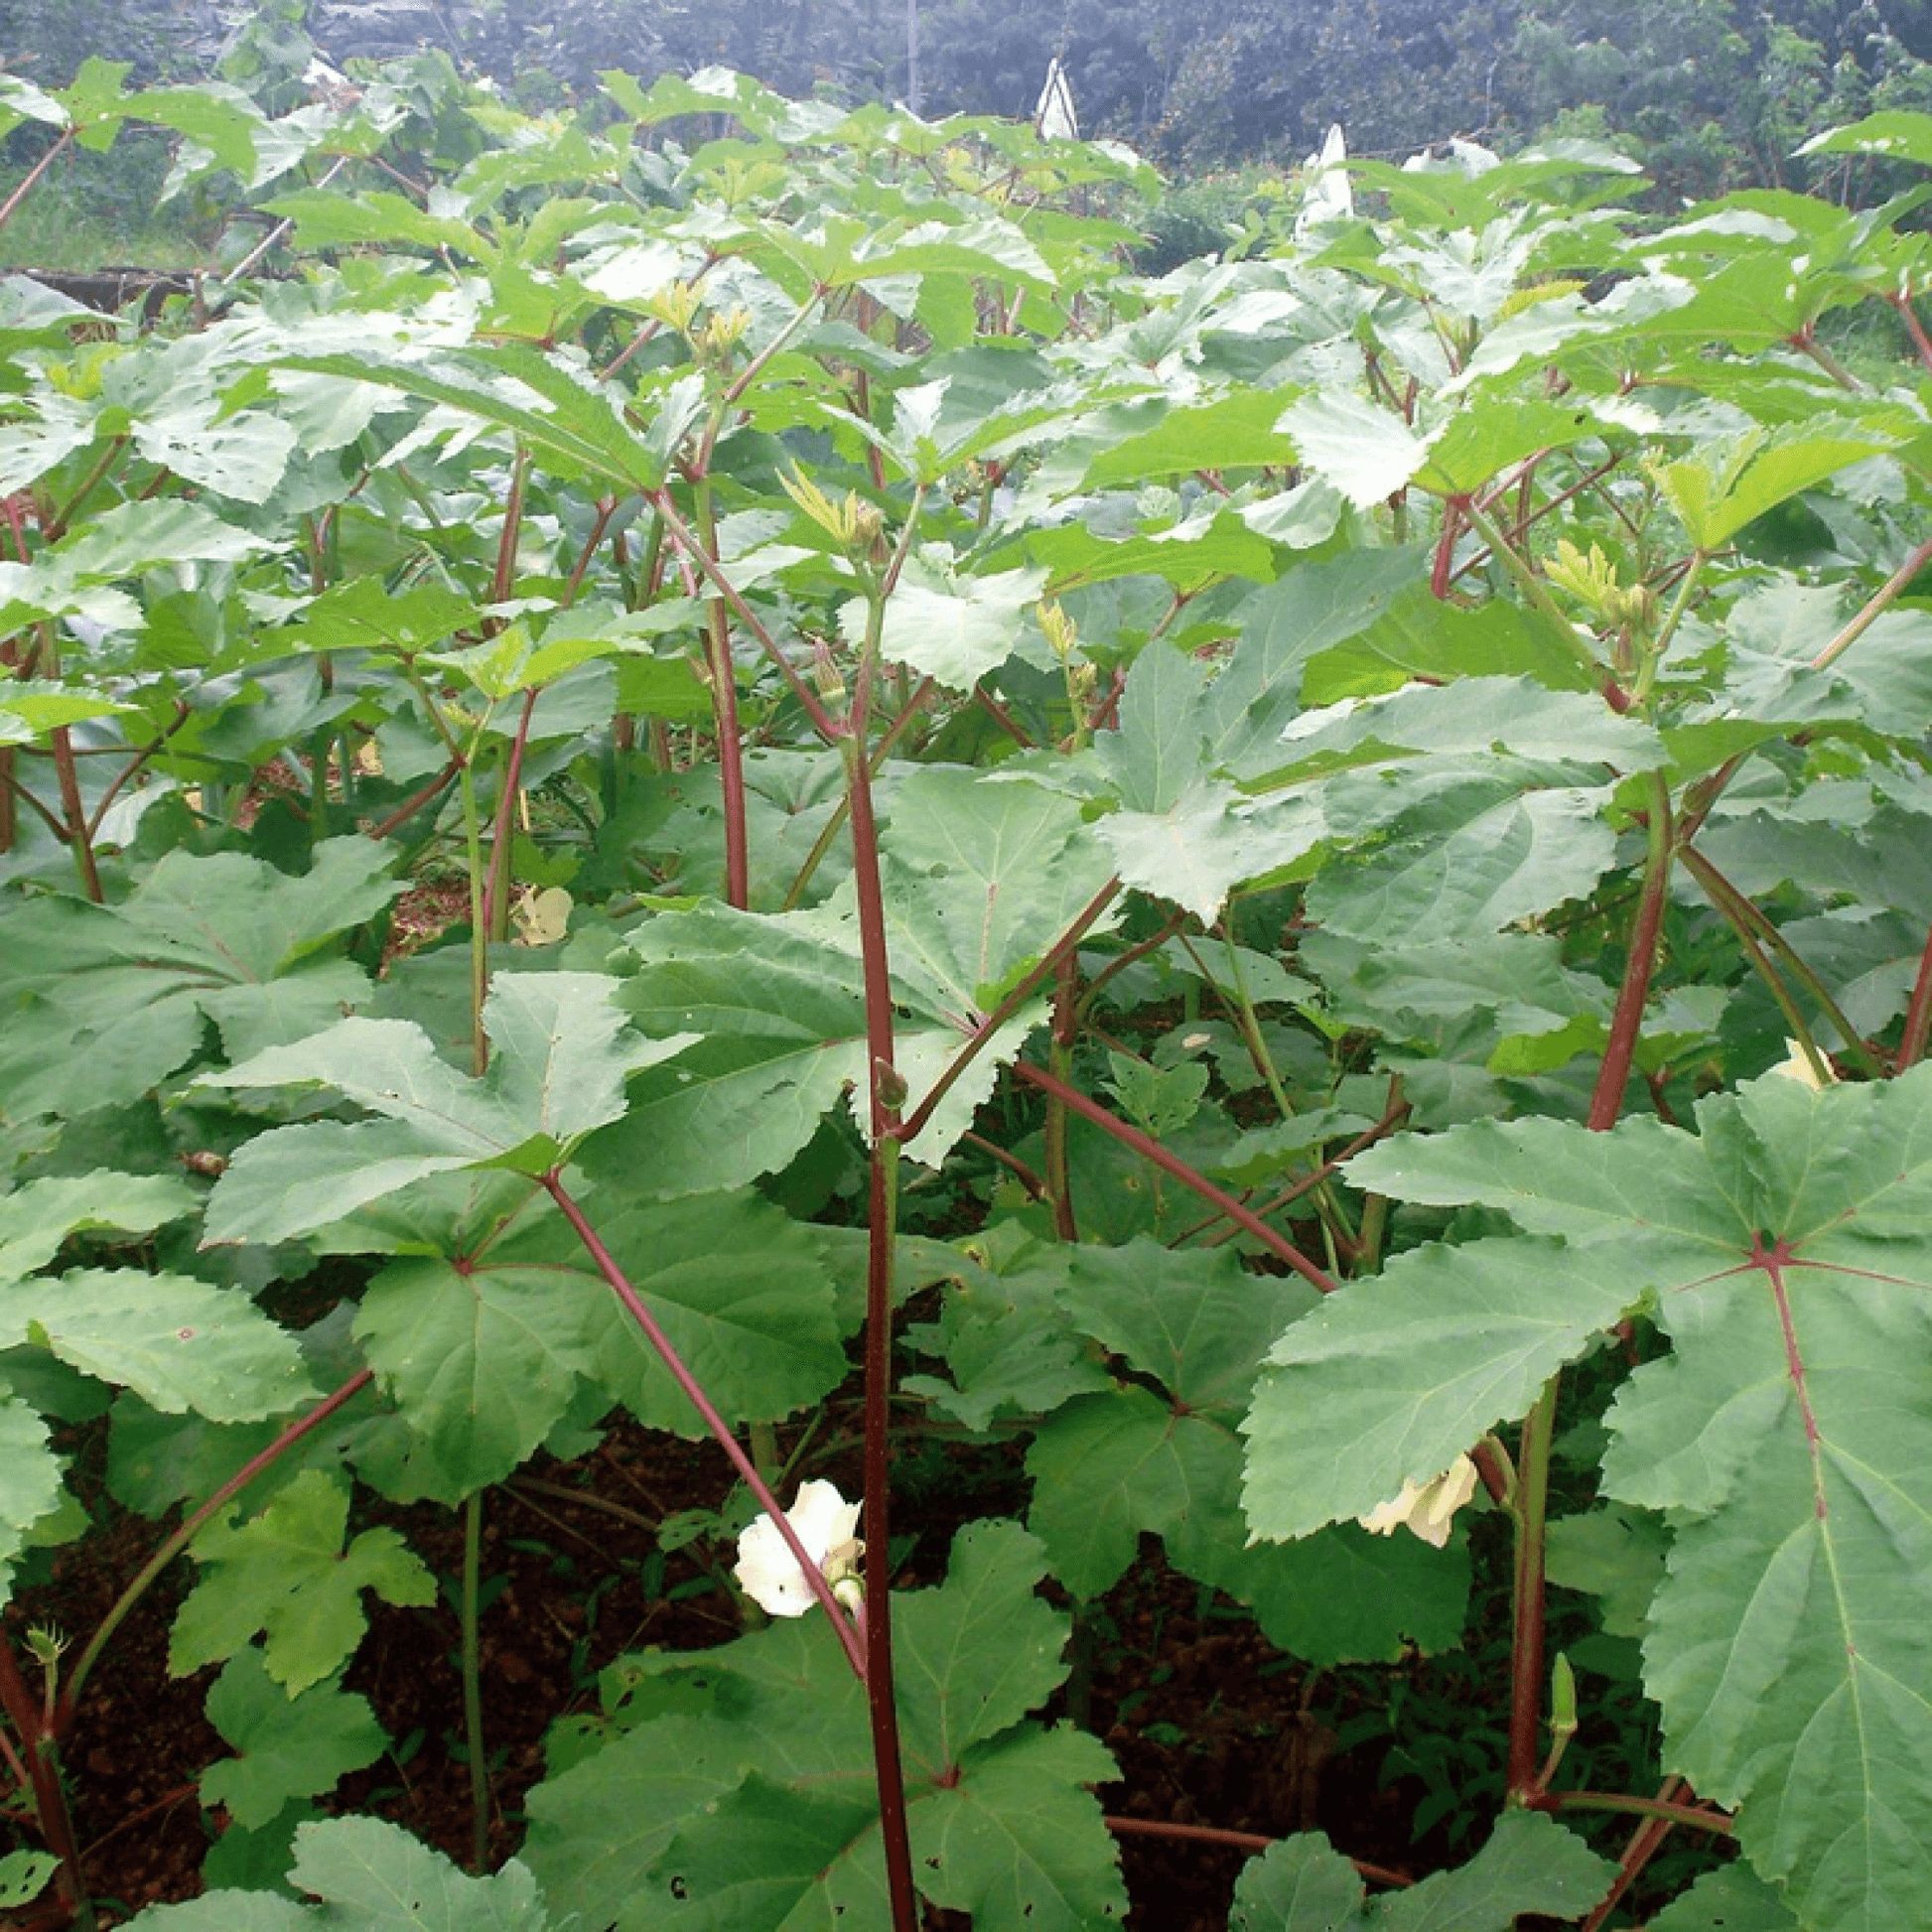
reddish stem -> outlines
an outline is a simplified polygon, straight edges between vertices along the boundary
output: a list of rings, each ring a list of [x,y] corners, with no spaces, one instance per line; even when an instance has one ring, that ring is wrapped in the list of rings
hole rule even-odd
[[[46,1721],[42,1707],[22,1677],[12,1644],[0,1634],[0,1706],[17,1734],[29,1771],[37,1822],[50,1851],[58,1861],[61,1891],[70,1912],[86,1926],[94,1922],[87,1896],[82,1863],[60,1771],[56,1726]]]
[[[360,1392],[372,1379],[371,1369],[360,1370],[287,1429],[224,1482],[167,1538],[110,1607],[69,1674],[56,1710],[52,1729],[63,1735],[70,1724],[80,1692],[110,1636],[166,1566],[191,1543],[202,1527],[259,1475]]]
[[[1026,1004],[1042,982],[1056,972],[1061,961],[1069,957],[1122,889],[1118,878],[1111,879],[999,1006],[981,1022],[899,1129],[899,1139],[906,1144],[915,1139],[942,1099],[1001,1027]]]
[[[1281,1841],[1266,1836],[1219,1828],[1106,1815],[1102,1822],[1116,1835],[1145,1836],[1220,1845],[1262,1854]],[[1348,1861],[1362,1876],[1386,1885],[1406,1887],[1416,1882],[1409,1876],[1365,1861],[1352,1859]]]
[[[663,520],[664,528],[681,556],[708,581],[741,620],[785,680],[821,737],[829,744],[837,740],[841,728],[739,592],[678,515],[668,490],[662,488],[649,498]]]
[[[1068,1107],[1169,1173],[1253,1236],[1296,1273],[1325,1294],[1333,1292],[1338,1285],[1273,1227],[1140,1129],[1117,1118],[1069,1084],[1030,1062],[1018,1060],[1012,1064],[1016,1077],[1060,1099]]]
[[[1666,898],[1674,844],[1669,793],[1662,773],[1652,774],[1648,829],[1649,851],[1645,878],[1622,982],[1611,1021],[1609,1037],[1586,1124],[1593,1131],[1605,1131],[1616,1123],[1633,1061],[1654,969]]]
[[[386,838],[416,813],[442,794],[459,777],[464,760],[459,757],[453,759],[444,768],[413,793],[387,817],[370,828],[368,836],[377,843]]]
[[[897,1145],[903,1084],[895,1066],[894,1006],[867,734],[878,655],[879,603],[875,600],[867,644],[854,675],[849,734],[841,745],[846,770],[868,1039],[871,1148],[869,1181],[867,1319],[865,1341],[864,1508],[868,1669],[866,1682],[888,1886],[895,1932],[914,1932],[920,1921],[911,1863],[892,1662],[890,1504],[893,1282]]]
[[[1917,972],[1894,1064],[1894,1072],[1901,1072],[1917,1062],[1925,1053],[1928,1035],[1932,1031],[1932,930],[1929,930]]]
[[[606,1281],[646,1337],[780,1535],[810,1588],[833,1625],[855,1675],[863,1682],[868,1674],[866,1653],[820,1569],[807,1552],[770,1489],[659,1324],[563,1184],[559,1173],[543,1175],[541,1183],[573,1228]]]
[[[71,145],[78,130],[70,125],[61,134],[22,180],[0,208],[0,227],[4,227],[26,197],[51,168],[60,155]]]

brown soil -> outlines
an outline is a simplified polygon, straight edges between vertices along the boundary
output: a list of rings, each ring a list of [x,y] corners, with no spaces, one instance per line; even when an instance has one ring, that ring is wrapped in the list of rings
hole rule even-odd
[[[719,1505],[731,1489],[731,1471],[715,1447],[678,1442],[620,1422],[597,1451],[571,1464],[547,1462],[490,1494],[483,1535],[483,1577],[505,1580],[482,1616],[486,1730],[492,1762],[491,1858],[500,1861],[518,1848],[524,1793],[543,1776],[543,1737],[557,1717],[596,1709],[596,1672],[626,1650],[704,1648],[737,1634],[733,1602],[688,1551],[660,1557],[655,1525],[678,1510]],[[1122,1783],[1099,1793],[1108,1812],[1142,1825],[1207,1827],[1273,1838],[1317,1824],[1350,1855],[1408,1868],[1406,1820],[1413,1795],[1376,1791],[1372,1763],[1339,1756],[1303,1678],[1232,1606],[1166,1571],[1151,1545],[1144,1561],[1087,1620],[1074,1700],[1122,1764]],[[66,1751],[90,1888],[113,1925],[149,1902],[194,1896],[217,1817],[204,1818],[195,1781],[226,1749],[201,1712],[210,1671],[182,1681],[166,1676],[167,1629],[185,1574],[178,1570],[127,1620],[89,1684]],[[371,1633],[347,1680],[371,1701],[401,1755],[344,1781],[331,1806],[386,1816],[463,1863],[473,1835],[468,1770],[463,1760],[458,1619],[447,1603],[402,1610],[371,1601]],[[1242,1848],[1122,1832],[1123,1866],[1142,1932],[1222,1932]],[[59,1554],[49,1583],[22,1591],[6,1613],[14,1639],[39,1622],[84,1638],[155,1545],[156,1528],[108,1509],[109,1520],[89,1539]],[[900,1517],[918,1536],[904,1581],[937,1582],[958,1520],[1022,1502],[997,1492],[1011,1461],[979,1450],[956,1484],[920,1484]],[[461,1524],[450,1512],[371,1505],[366,1518],[394,1522],[439,1578],[461,1572]]]

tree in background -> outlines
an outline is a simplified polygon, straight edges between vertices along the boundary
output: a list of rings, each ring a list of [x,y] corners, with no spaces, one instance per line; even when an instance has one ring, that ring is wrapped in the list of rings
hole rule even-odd
[[[1510,43],[1515,15],[1509,5],[1445,5],[1442,0],[1324,0],[1312,6],[1286,0],[1247,0],[1189,47],[1173,82],[1163,132],[1164,151],[1192,164],[1261,159],[1292,163],[1313,148],[1331,121],[1344,123],[1351,152],[1396,159],[1454,134],[1488,138],[1498,113],[1493,84]]]
[[[1884,105],[1913,105],[1925,88],[1925,58],[1932,53],[1932,9],[1921,0],[1778,0],[1767,8],[1727,0],[1540,0],[1521,9],[1503,85],[1518,138],[1546,128],[1605,136],[1631,146],[1670,193],[1695,198],[1749,184],[1802,186],[1790,155],[1808,136]]]
[[[1749,183],[1802,186],[1826,178],[1790,157],[1807,136],[1880,106],[1932,107],[1932,0],[1066,0],[1035,10],[997,0],[909,0],[917,13],[921,110],[1030,114],[1050,58],[1063,60],[1087,131],[1125,137],[1183,173],[1252,161],[1294,165],[1339,120],[1355,153],[1398,158],[1457,134],[1509,149],[1547,133],[1596,135],[1630,147],[1671,197],[1699,197]],[[316,40],[337,64],[430,48],[530,93],[584,96],[609,68],[650,75],[718,64],[742,69],[790,94],[885,99],[907,93],[907,0],[0,0],[0,61],[48,84],[62,85],[90,52],[133,62],[142,79],[207,68],[224,43]],[[1862,161],[1831,184],[1847,197],[1882,192],[1883,173]]]

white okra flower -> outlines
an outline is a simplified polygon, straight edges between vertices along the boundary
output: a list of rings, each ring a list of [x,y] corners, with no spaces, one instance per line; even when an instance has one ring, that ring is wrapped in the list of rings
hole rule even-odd
[[[815,1480],[802,1484],[784,1518],[847,1607],[860,1595],[859,1561],[864,1546],[854,1536],[861,1510],[860,1501],[847,1503],[831,1481]],[[762,1514],[739,1537],[739,1557],[734,1573],[745,1591],[771,1616],[804,1616],[818,1600],[771,1516]]]

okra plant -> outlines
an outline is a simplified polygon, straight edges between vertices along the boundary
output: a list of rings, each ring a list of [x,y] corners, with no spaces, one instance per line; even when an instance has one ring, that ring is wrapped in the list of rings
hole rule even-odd
[[[583,112],[532,120],[426,55],[276,119],[231,86],[133,93],[100,62],[62,94],[0,79],[6,115],[99,147],[141,120],[179,133],[178,185],[221,179],[265,240],[147,329],[7,281],[0,429],[0,1551],[16,1571],[88,1530],[63,1456],[92,1430],[116,1503],[154,1521],[153,1556],[96,1630],[0,1643],[1,1758],[36,1836],[0,1865],[11,1903],[95,1923],[62,1753],[102,1652],[157,1577],[186,1572],[167,1667],[211,1677],[208,1891],[144,1926],[916,1927],[926,1904],[999,1932],[1123,1922],[1107,1746],[1054,1711],[1073,1631],[1153,1540],[1310,1668],[1456,1647],[1469,1618],[1471,1517],[1500,1513],[1512,1544],[1505,1800],[1472,1861],[1372,1900],[1343,1849],[1304,1833],[1253,1857],[1232,1926],[1632,1924],[1623,1900],[1672,1829],[1735,1847],[1649,1923],[1847,1930],[1899,1925],[1932,1890],[1932,1073],[1928,246],[1914,190],[1873,210],[1761,192],[1656,216],[1632,163],[1584,144],[1351,166],[1353,203],[1151,281],[1127,265],[1151,175],[1131,153],[997,123],[782,100],[732,73],[607,82]],[[788,1614],[704,1653],[634,1653],[611,1666],[597,1718],[559,1723],[517,1856],[493,1872],[477,1552],[491,1493],[544,1449],[577,1453],[615,1416],[725,1446],[764,1523],[739,1574]],[[463,1667],[477,1830],[469,1874],[379,1818],[327,1815],[336,1784],[394,1743],[345,1677],[376,1597],[430,1600],[422,1555],[357,1509],[364,1496],[440,1505],[464,1525]],[[938,1586],[895,1588],[895,1445],[925,1427],[1026,1437],[1024,1515],[969,1523]],[[1547,1640],[1553,1598],[1587,1598],[1661,1712],[1661,1788],[1593,1790],[1566,1775],[1571,1738],[1615,1684]],[[795,1502],[779,1440],[855,1376],[864,1389],[863,1504]],[[1813,145],[1932,167],[1932,118],[1888,113]],[[393,943],[396,906],[425,878],[462,882],[456,922],[413,949]],[[329,1260],[356,1285],[301,1328],[261,1301]]]

